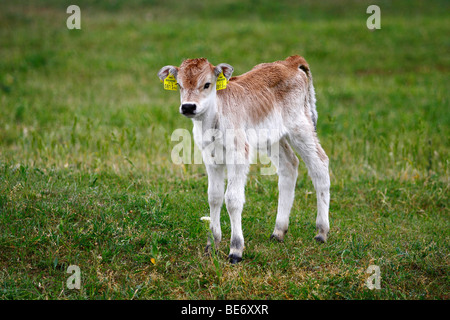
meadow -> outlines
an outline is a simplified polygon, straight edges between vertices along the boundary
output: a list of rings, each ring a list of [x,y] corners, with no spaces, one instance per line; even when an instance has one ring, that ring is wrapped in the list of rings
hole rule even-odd
[[[450,5],[448,1],[271,1],[249,1],[225,0],[218,2],[161,0],[101,1],[37,1],[0,1],[0,299],[344,299],[443,300],[450,299],[449,138]],[[217,256],[205,256],[203,252],[208,232],[200,218],[209,214],[206,171],[202,164],[176,165],[171,160],[173,130],[180,128],[191,130],[192,122],[178,114],[179,93],[164,90],[156,74],[163,65],[178,65],[186,58],[207,57],[211,63],[229,62],[240,75],[259,63],[284,59],[293,54],[303,55],[311,67],[317,96],[318,136],[330,160],[331,183],[330,232],[327,244],[314,242],[316,206],[314,187],[301,161],[289,231],[283,244],[269,240],[275,221],[278,195],[276,175],[260,176],[261,164],[252,165],[247,184],[242,224],[246,245],[242,262],[236,266],[228,263],[230,224],[224,205],[221,216],[223,240]],[[366,8],[373,3],[381,8],[381,30],[368,31]],[[76,3],[81,9],[81,30],[68,30],[66,7]],[[81,271],[81,289],[67,288],[68,266],[77,264]],[[370,290],[366,285],[369,265],[380,267],[380,289]]]

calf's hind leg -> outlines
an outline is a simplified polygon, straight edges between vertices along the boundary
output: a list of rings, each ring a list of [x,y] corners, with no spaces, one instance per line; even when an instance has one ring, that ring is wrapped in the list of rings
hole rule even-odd
[[[311,130],[295,130],[294,133],[289,136],[290,138],[291,144],[304,161],[307,168],[315,189],[317,198],[317,211],[316,226],[318,233],[315,237],[315,240],[319,242],[326,242],[329,230],[329,213],[330,191],[330,179],[328,167],[329,160],[320,144],[315,131]]]
[[[295,189],[298,172],[298,167],[299,161],[294,152],[284,137],[279,141],[278,147],[278,151],[270,155],[270,158],[277,168],[277,173],[279,177],[278,184],[279,193],[277,214],[275,226],[274,230],[270,238],[275,239],[282,242],[288,229],[290,212],[292,207],[295,195]]]

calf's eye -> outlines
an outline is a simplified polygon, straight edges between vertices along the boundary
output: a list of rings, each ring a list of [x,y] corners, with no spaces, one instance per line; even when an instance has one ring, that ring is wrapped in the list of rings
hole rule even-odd
[[[207,83],[204,85],[204,89],[208,89],[210,87],[211,83]]]

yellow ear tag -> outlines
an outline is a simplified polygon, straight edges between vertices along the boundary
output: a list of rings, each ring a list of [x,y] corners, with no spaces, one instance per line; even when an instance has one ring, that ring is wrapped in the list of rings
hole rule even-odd
[[[221,90],[226,88],[228,81],[224,75],[223,72],[221,72],[217,79],[216,84],[216,90]]]
[[[172,74],[168,73],[170,74],[165,78],[163,84],[164,82],[164,88],[165,90],[169,90],[176,91],[178,88],[177,83],[175,78]]]

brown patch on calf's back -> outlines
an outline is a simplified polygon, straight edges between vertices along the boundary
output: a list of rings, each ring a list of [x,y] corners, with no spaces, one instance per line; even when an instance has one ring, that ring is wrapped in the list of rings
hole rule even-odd
[[[230,110],[223,110],[224,113],[235,113],[242,118],[245,114],[250,122],[254,123],[258,123],[262,121],[272,113],[277,106],[281,108],[288,104],[284,102],[293,94],[300,91],[306,84],[306,79],[299,74],[299,65],[307,65],[306,61],[300,56],[292,56],[284,60],[271,63],[263,63],[256,66],[248,72],[230,79],[226,90],[218,91],[217,95],[222,104],[223,108],[230,108]],[[243,107],[244,105],[246,109],[238,109]]]

